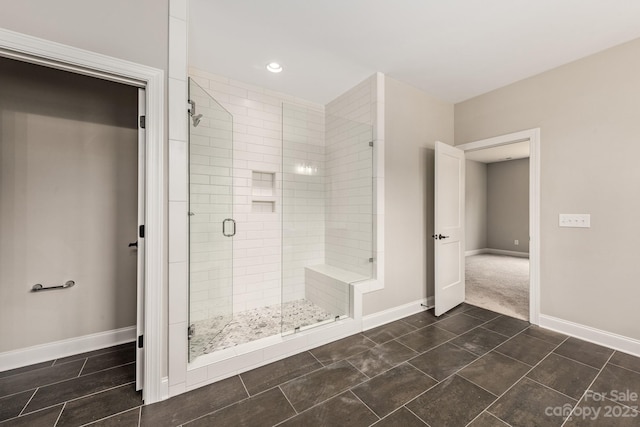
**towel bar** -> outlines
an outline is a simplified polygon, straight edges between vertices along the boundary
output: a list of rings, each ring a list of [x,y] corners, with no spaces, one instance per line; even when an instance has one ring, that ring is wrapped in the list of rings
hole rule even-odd
[[[75,285],[75,281],[70,280],[61,285],[57,285],[45,287],[41,284],[36,284],[31,288],[31,292],[36,292],[52,290],[69,288]]]

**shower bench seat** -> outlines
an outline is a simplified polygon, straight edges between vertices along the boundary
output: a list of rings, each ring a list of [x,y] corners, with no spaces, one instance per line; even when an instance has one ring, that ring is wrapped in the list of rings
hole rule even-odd
[[[305,267],[305,298],[309,301],[319,306],[323,309],[337,316],[350,315],[350,284],[356,282],[368,279],[368,277],[361,274],[345,270],[341,268],[324,264]]]

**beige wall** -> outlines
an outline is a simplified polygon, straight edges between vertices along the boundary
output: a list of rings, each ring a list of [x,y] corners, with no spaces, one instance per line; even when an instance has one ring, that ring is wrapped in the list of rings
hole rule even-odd
[[[0,352],[131,326],[136,323],[136,252],[126,246],[136,240],[137,222],[137,88],[0,58],[0,236]],[[76,286],[69,289],[38,293],[28,292],[33,284],[61,284],[68,280],[76,280]]]
[[[630,42],[456,105],[455,110],[455,131],[457,144],[536,127],[541,129],[541,313],[640,340],[640,314],[637,309],[640,293],[638,282],[640,275],[640,247],[636,244],[640,236],[640,197],[640,169],[637,164],[640,153],[640,39]],[[559,213],[591,213],[591,229],[558,228]]]
[[[465,250],[468,251],[487,248],[487,165],[484,163],[470,160],[466,160],[465,169]]]
[[[529,159],[518,159],[509,161],[498,162],[487,164],[487,248],[529,253]],[[519,244],[515,245],[513,240],[519,240]]]
[[[385,289],[364,296],[363,314],[369,314],[408,303],[433,294],[433,241],[430,236],[433,232],[433,179],[434,145],[437,140],[451,144],[453,140],[453,105],[436,99],[413,87],[386,76],[385,81],[385,272]]]

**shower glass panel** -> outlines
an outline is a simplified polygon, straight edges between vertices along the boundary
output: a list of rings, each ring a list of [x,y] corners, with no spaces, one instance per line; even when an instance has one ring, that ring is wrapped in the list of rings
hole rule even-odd
[[[284,335],[332,322],[351,315],[351,290],[350,284],[371,278],[373,269],[373,169],[372,126],[297,106],[283,103],[282,224],[282,293],[281,328]]]
[[[233,116],[193,80],[189,79],[189,139],[188,144],[189,206],[188,210],[189,230],[189,362],[203,354],[211,352],[216,338],[233,319],[233,237],[234,233],[232,177],[233,167]]]

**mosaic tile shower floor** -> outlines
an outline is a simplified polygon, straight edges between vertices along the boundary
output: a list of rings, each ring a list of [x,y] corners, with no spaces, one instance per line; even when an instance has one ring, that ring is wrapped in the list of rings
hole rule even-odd
[[[195,332],[190,341],[190,351],[192,358],[253,341],[259,339],[281,334],[282,331],[292,331],[297,327],[303,327],[335,318],[335,316],[309,301],[303,299],[280,304],[272,305],[234,314],[233,318],[229,323],[228,318],[221,316],[211,319],[195,322]]]

